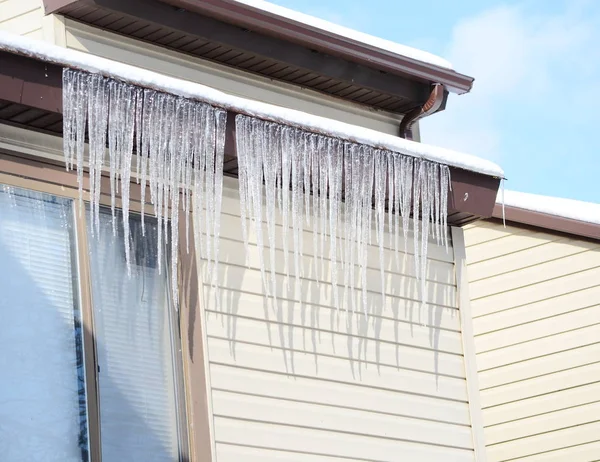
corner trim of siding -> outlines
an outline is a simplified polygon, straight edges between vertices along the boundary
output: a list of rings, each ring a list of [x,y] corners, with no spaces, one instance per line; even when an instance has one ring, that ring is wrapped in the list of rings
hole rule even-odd
[[[469,410],[470,415],[475,456],[476,462],[486,462],[487,460],[481,404],[480,397],[474,340],[473,324],[468,286],[468,280],[464,232],[462,228],[451,227],[454,252],[457,290],[464,358]]]

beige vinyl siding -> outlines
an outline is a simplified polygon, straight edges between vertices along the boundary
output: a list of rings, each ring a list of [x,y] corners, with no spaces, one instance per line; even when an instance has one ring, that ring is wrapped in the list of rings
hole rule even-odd
[[[489,461],[521,460],[529,462],[546,461],[582,462],[600,460],[600,243],[536,229],[514,226],[504,227],[496,222],[482,221],[467,227],[465,233],[471,302],[479,383]]]
[[[20,35],[25,35],[36,38],[43,37],[42,28],[42,21],[43,15],[42,0],[5,0],[0,2],[0,30],[9,32]]]
[[[205,310],[213,428],[218,462],[299,461],[474,461],[473,442],[470,420],[452,251],[431,243],[428,275],[430,292],[436,303],[427,326],[417,324],[419,303],[416,299],[416,282],[412,258],[407,258],[401,270],[397,269],[391,250],[385,252],[389,270],[385,306],[381,304],[378,246],[369,248],[368,298],[376,314],[357,330],[355,315],[349,331],[346,327],[346,315],[342,310],[338,326],[329,283],[318,285],[314,277],[313,232],[304,232],[303,276],[300,293],[294,293],[293,264],[290,288],[285,285],[282,244],[278,244],[276,259],[279,306],[275,309],[265,304],[256,245],[251,244],[247,262],[242,237],[236,180],[225,179],[221,232],[220,307],[205,284]],[[265,252],[266,266],[270,269],[268,252]]]
[[[64,23],[64,45],[68,48],[86,52],[174,77],[203,84],[228,93],[337,120],[387,133],[397,135],[401,115],[374,110],[295,85],[277,81],[198,58],[162,47],[88,26],[65,18]]]

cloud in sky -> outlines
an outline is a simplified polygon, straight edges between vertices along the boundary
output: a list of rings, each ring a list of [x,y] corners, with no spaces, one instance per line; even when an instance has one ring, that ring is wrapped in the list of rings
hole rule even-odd
[[[504,168],[508,179],[507,187],[521,191],[600,202],[597,176],[600,153],[600,2],[596,0],[464,0],[458,2],[443,2],[439,0],[421,0],[417,2],[399,2],[395,0],[370,0],[367,8],[363,0],[271,0],[277,3],[328,19],[365,32],[436,53],[450,60],[459,72],[471,75],[476,79],[472,92],[463,96],[451,95],[446,111],[428,118],[421,123],[422,142],[440,145],[494,160]]]
[[[507,140],[516,134],[511,128],[527,129],[514,125],[530,122],[532,127],[540,109],[556,111],[556,124],[565,116],[564,109],[574,110],[573,104],[584,110],[589,85],[578,87],[578,82],[587,74],[592,75],[597,69],[590,65],[590,59],[599,58],[598,47],[600,36],[595,18],[586,16],[587,10],[585,3],[578,2],[567,6],[565,10],[550,14],[532,13],[523,6],[499,6],[462,20],[455,25],[446,55],[458,71],[476,77],[472,93],[460,96],[451,96],[448,110],[423,121],[422,133],[425,141],[469,152],[501,162],[505,159]],[[562,97],[571,100],[567,107],[552,107],[552,101],[560,101]],[[557,134],[560,126],[550,132]]]

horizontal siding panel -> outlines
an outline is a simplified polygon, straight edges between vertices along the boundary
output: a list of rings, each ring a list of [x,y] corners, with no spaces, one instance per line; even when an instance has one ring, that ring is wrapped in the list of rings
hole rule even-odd
[[[577,406],[581,406],[590,403],[596,402],[600,396],[600,382],[596,382],[561,390],[548,394],[493,407],[485,410],[484,415],[484,423],[486,427],[501,424],[507,422],[512,422],[529,417],[545,414]],[[581,377],[581,382],[585,383],[585,378]]]
[[[232,217],[231,221],[224,219],[221,225],[225,224],[227,230],[221,233],[221,240],[228,249],[222,253],[221,262],[243,266],[247,264],[253,268],[260,268],[259,254],[254,233],[250,231],[249,240],[249,258],[246,262],[245,247],[242,240],[240,221]],[[322,280],[330,281],[330,268],[329,264],[330,246],[328,239],[324,244],[322,253],[318,242],[318,251],[315,253],[312,233],[303,232],[303,256],[301,260],[300,275],[306,275],[314,279],[317,271]],[[393,253],[387,252],[384,258],[384,269],[387,275],[400,275],[417,278],[413,257],[404,258],[403,248],[398,260]],[[428,260],[426,279],[444,284],[455,284],[455,277],[452,263],[433,260]],[[283,250],[281,239],[281,230],[277,230],[276,235],[275,270],[280,273],[285,273],[285,254]],[[376,272],[379,279],[380,266],[379,248],[375,246],[368,246],[367,265],[371,273]],[[266,268],[271,269],[271,263],[267,235],[265,235],[263,254]],[[289,236],[288,262],[294,262],[293,243],[291,232]],[[313,259],[314,254],[323,256],[324,271],[322,275],[321,258]],[[293,264],[289,267],[290,275],[295,276],[295,269]],[[341,251],[338,246],[337,255],[338,267],[340,263]],[[359,266],[357,261],[355,267]],[[234,231],[237,226],[238,231]]]
[[[36,10],[30,11],[11,19],[0,22],[0,30],[4,30],[4,31],[19,35],[23,35],[34,31],[40,29],[43,16],[40,9]]]
[[[326,331],[319,331],[314,337],[310,327],[305,328],[286,324],[267,323],[263,321],[228,317],[224,321],[219,314],[207,318],[207,335],[211,337],[278,348],[287,348],[296,351],[334,357],[342,359],[350,357],[357,361],[369,362],[362,367],[375,367],[383,365],[415,370],[428,373],[452,376],[460,378],[464,378],[464,365],[462,356],[417,348],[410,345],[410,338],[403,344],[352,336]]]
[[[234,314],[243,317],[261,320],[284,322],[298,326],[315,325],[324,330],[339,330],[343,333],[347,333],[346,322],[350,319],[354,318],[352,326],[356,326],[356,318],[352,311],[347,312],[343,307],[338,310],[333,304],[328,294],[315,303],[302,303],[289,299],[278,298],[278,307],[283,308],[283,313],[278,309],[265,312],[265,300],[260,289],[255,293],[242,292],[232,289],[219,289],[220,308],[215,305],[215,297],[211,293],[211,289],[205,284],[205,294],[207,301],[207,309],[220,313]],[[433,306],[429,308],[432,318],[428,318],[424,326],[416,323],[416,319],[410,314],[417,312],[421,305],[419,301],[402,299],[395,297],[386,297],[385,306],[377,305],[369,317],[370,321],[366,328],[362,323],[361,332],[366,329],[367,337],[374,333],[374,328],[379,329],[380,323],[390,321],[396,323],[399,335],[403,332],[408,332],[405,340],[413,342],[413,338],[426,330],[428,335],[428,344],[421,343],[417,346],[433,347],[445,331],[460,332],[460,322],[459,311],[453,308],[449,308]],[[315,314],[314,318],[307,317],[302,324],[302,310],[309,315]],[[235,306],[236,300],[240,300],[243,295],[244,301],[243,306]],[[431,327],[442,330],[439,332],[432,332]],[[457,353],[463,352],[455,349],[450,350]],[[360,313],[361,322],[365,322]]]
[[[243,242],[243,234],[241,220],[238,215],[232,214],[223,204],[223,210],[228,211],[221,216],[221,237]],[[449,248],[448,253],[443,246],[439,246],[430,241],[432,245],[428,246],[428,260],[443,262],[453,265],[453,251]],[[301,236],[303,251],[306,251],[306,255],[314,255],[313,232],[312,228],[305,226]],[[406,246],[402,233],[400,233],[398,244],[400,262],[402,264],[406,249],[408,255],[414,255],[414,241],[410,232]],[[375,233],[373,233],[373,241],[367,246],[368,260],[376,263],[375,268],[379,268],[379,247],[376,240]],[[390,247],[389,236],[386,225],[386,231],[384,239],[384,249],[388,250],[386,254],[386,261],[394,261],[394,265],[389,267],[393,270],[396,266],[395,244]],[[283,249],[282,226],[278,223],[275,230],[276,234],[276,249]],[[249,242],[256,243],[255,225],[248,220],[247,225]],[[263,237],[265,245],[268,241],[268,229],[266,223],[262,223]],[[337,238],[339,247],[344,239],[343,227],[339,226]],[[289,250],[293,249],[293,235],[290,227],[288,235]],[[329,255],[329,231],[327,228],[325,236],[326,254]],[[407,260],[412,261],[413,257],[408,256]]]
[[[521,251],[545,244],[549,241],[559,239],[544,233],[531,233],[505,237],[491,241],[487,243],[474,246],[470,246],[466,248],[467,259],[469,265],[503,256],[512,253]]]
[[[325,381],[312,377],[303,377],[243,369],[234,366],[215,364],[210,364],[212,390],[223,390],[282,399],[354,409],[363,409],[389,415],[449,423],[469,427],[470,419],[467,403],[443,400],[430,397],[407,394],[395,391],[362,387],[358,384],[349,386],[343,383]]]
[[[352,459],[312,454],[306,452],[309,448],[301,452],[295,452],[267,449],[259,447],[236,445],[238,444],[231,444],[217,443],[216,448],[217,460],[220,462],[313,462],[346,462]]]
[[[516,308],[503,311],[494,314],[490,316],[482,316],[475,319],[473,324],[475,332],[479,335],[494,331],[527,323],[574,311],[597,304],[600,300],[600,284],[593,287],[573,292],[569,292],[550,299],[547,299]]]
[[[37,40],[42,40],[44,39],[44,35],[43,31],[40,27],[39,29],[33,30],[24,34],[23,35],[29,38]]]
[[[507,291],[513,290],[530,285],[562,277],[567,274],[572,274],[598,267],[600,272],[600,252],[590,251],[584,251],[584,252],[534,266],[522,269],[483,280],[474,282],[469,285],[471,298],[474,300]]]
[[[527,418],[517,421],[494,426],[487,428],[485,432],[486,443],[490,445],[528,437],[534,435],[552,432],[567,428],[595,422],[600,420],[600,396],[598,396],[599,401],[587,405],[570,408],[537,416]]]
[[[470,281],[473,282],[490,278],[503,274],[519,270],[525,266],[529,267],[538,265],[593,249],[600,249],[600,247],[597,243],[567,238],[552,242],[548,242],[526,250],[508,254],[493,259],[471,264],[469,268]]]
[[[591,307],[567,313],[557,316],[481,335],[475,336],[475,342],[476,352],[480,353],[540,338],[558,334],[564,332],[582,328],[593,325],[600,324],[600,304]],[[600,325],[598,331],[600,334]]]
[[[34,11],[40,10],[41,6],[40,0],[11,0],[0,3],[0,22],[7,21]]]
[[[239,220],[240,214],[240,208],[239,193],[237,185],[237,180],[224,178],[224,186],[222,207],[223,215],[223,219],[227,215],[235,217]],[[440,247],[429,249],[436,254],[438,253],[442,256],[441,260],[452,262],[454,257],[450,247],[447,253],[444,246],[437,245],[435,238],[430,235],[429,242],[436,245],[431,247]],[[344,204],[342,203],[339,208],[340,223],[337,229],[338,237],[343,236],[345,226],[343,222],[344,216]],[[414,251],[413,231],[413,222],[410,218],[408,230],[408,239],[407,243],[409,252]],[[390,237],[388,230],[388,216],[386,213],[385,228],[385,247],[391,250]],[[277,211],[273,214],[274,222],[278,227],[282,226],[282,217],[277,207]],[[304,220],[303,225],[303,229],[312,235],[312,216],[310,216],[311,221]],[[404,249],[403,232],[400,229],[399,236],[399,242]],[[330,231],[327,225],[325,229],[325,234],[329,237]],[[263,225],[266,225],[266,219],[263,207]],[[248,229],[254,228],[254,223],[248,222]],[[373,215],[372,228],[374,232],[375,229],[375,220]],[[266,208],[266,201],[263,197],[262,205]],[[377,233],[372,233],[373,241],[375,241]],[[311,195],[310,206],[312,211],[312,196]],[[288,220],[291,226],[291,213]],[[448,232],[449,241],[451,239],[450,232]],[[290,195],[290,211],[291,209],[291,193]],[[303,212],[305,211],[304,202],[303,200]]]
[[[510,236],[514,229],[510,227],[505,228],[492,225],[491,227],[486,224],[488,223],[478,222],[465,226],[463,229],[465,233],[466,244],[467,250],[474,246],[481,245],[490,241]]]
[[[389,342],[402,343],[416,347],[429,349],[434,347],[438,351],[456,354],[462,354],[462,343],[460,333],[444,330],[435,330],[429,327],[405,322],[392,322],[388,317],[388,322],[381,322],[377,334],[372,330],[366,332],[368,338]],[[264,300],[259,301],[257,296],[262,296],[261,288],[256,281],[254,285],[248,282],[258,293],[251,299],[246,300],[243,293],[220,292],[221,301],[220,306],[225,312],[245,317],[245,307],[248,306],[248,314],[255,313],[261,307],[264,314],[265,306]],[[331,328],[332,318],[331,316],[335,310],[330,309],[321,311],[319,305],[308,305],[304,302],[299,309],[293,310],[294,324],[300,327],[307,326],[319,326],[324,329]],[[298,305],[289,306],[286,302],[280,301],[283,313],[274,313],[269,306],[265,320],[276,320],[278,315],[281,319],[287,319],[285,311],[292,309]],[[214,297],[207,297],[207,309],[211,311],[218,311]],[[346,331],[345,318],[342,317],[340,327],[342,332]],[[315,301],[323,303],[322,299],[315,297]],[[303,309],[305,321],[302,323]],[[353,320],[354,326],[357,321]]]
[[[318,237],[306,222],[302,234],[301,274],[296,285],[292,230],[288,231],[289,252],[284,254],[280,213],[274,213],[276,239],[273,263],[267,247],[259,255],[253,223],[248,223],[249,237],[248,255],[243,240],[236,180],[226,180],[221,225],[221,248],[217,298],[206,279],[203,288],[213,421],[218,460],[340,461],[345,460],[391,462],[397,460],[441,460],[474,461],[474,455],[465,374],[452,247],[447,250],[430,239],[427,273],[428,307],[422,309],[412,254],[405,254],[403,237],[398,240],[399,251],[396,256],[387,233],[384,242],[384,297],[381,292],[380,252],[373,229],[373,243],[367,247],[368,319],[362,313],[362,284],[356,264],[354,287],[346,292],[340,267],[337,298],[344,304],[339,311],[334,300],[329,262],[329,236]],[[271,267],[275,270],[276,299],[264,297],[261,259],[269,281]],[[263,241],[268,244],[269,234],[266,223],[262,222]],[[413,252],[412,232],[408,235],[408,251]],[[344,310],[354,300],[357,312]],[[291,275],[286,277],[286,258]]]
[[[503,386],[481,391],[481,402],[484,409],[489,407],[520,400],[561,390],[589,383],[594,383],[600,381],[600,361],[596,363],[563,371],[558,372],[548,375],[513,383]]]
[[[246,344],[237,344],[233,355],[230,342],[222,339],[208,338],[209,359],[211,363],[242,367],[249,369],[285,374],[292,373],[299,376],[309,377],[313,376],[321,379],[350,384],[359,384],[366,387],[373,387],[460,401],[467,401],[465,380],[441,376],[437,378],[425,373],[405,370],[400,370],[395,367],[384,366],[358,369],[358,365],[354,365],[352,360],[326,357],[320,357],[315,361],[315,354],[296,352],[292,355],[286,352],[286,360],[282,359],[283,352],[273,350],[268,347]]]
[[[331,431],[376,437],[383,435],[388,439],[458,447],[472,450],[472,440],[470,428],[466,427],[370,412],[366,410],[349,409],[306,403],[219,391],[213,391],[213,412],[216,417],[226,417],[240,420]]]
[[[408,442],[400,442],[383,438],[374,438],[361,435],[350,435],[311,429],[298,428],[251,422],[242,422],[231,419],[227,419],[216,417],[214,425],[218,443],[233,443],[259,446],[265,448],[301,452],[309,451],[313,453],[377,462],[382,461],[390,462],[412,460],[425,461],[474,462],[474,451],[440,447]]]
[[[335,306],[334,300],[331,293],[331,286],[327,284],[319,284],[315,281],[305,279],[301,279],[298,295],[293,279],[288,287],[285,276],[276,274],[277,297],[294,300],[298,299],[303,303],[309,303],[327,306]],[[226,288],[263,295],[263,284],[260,271],[232,265],[226,267],[222,264],[219,269],[219,286]],[[457,308],[456,287],[428,282],[427,287],[427,299],[429,303],[449,308]],[[394,304],[394,298],[399,298],[420,301],[417,283],[415,279],[398,277],[394,285],[390,287],[385,297],[390,299],[390,304]],[[382,307],[380,284],[374,287],[368,287],[368,305],[374,307]],[[338,295],[342,301],[344,288],[342,280],[338,286]],[[356,290],[352,293],[357,298],[361,296],[361,292]]]
[[[598,285],[598,281],[600,277],[600,268],[592,268],[581,272],[564,276],[558,279],[543,282],[529,286],[512,290],[471,301],[471,306],[474,317],[482,316],[544,300],[549,300],[568,292],[586,289],[590,287]]]
[[[488,447],[490,457],[494,460],[507,460],[559,449],[580,444],[584,444],[597,440],[600,433],[600,422],[597,422],[557,431],[496,445],[492,445]]]
[[[533,340],[478,354],[477,359],[478,370],[481,372],[491,369],[500,367],[539,357],[551,355],[560,352],[572,349],[577,349],[597,343],[600,338],[600,325],[593,325],[572,331],[562,332],[556,335]]]
[[[594,462],[599,460],[598,456],[600,453],[600,439],[591,443],[563,448],[555,451],[547,452],[522,459],[516,459],[525,462]]]
[[[586,365],[600,360],[600,342],[586,347],[569,350],[497,368],[479,373],[479,383],[482,390],[495,387],[552,373]]]

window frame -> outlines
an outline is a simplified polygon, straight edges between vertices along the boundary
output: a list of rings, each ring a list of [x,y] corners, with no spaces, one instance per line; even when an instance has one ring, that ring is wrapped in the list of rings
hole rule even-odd
[[[207,368],[204,343],[202,308],[203,304],[193,230],[193,220],[190,212],[189,254],[184,246],[179,246],[178,279],[180,300],[178,309],[171,308],[174,357],[177,356],[175,370],[177,375],[176,388],[177,401],[181,456],[183,462],[212,462],[214,447],[209,409]],[[82,320],[87,408],[89,462],[101,462],[101,441],[97,355],[95,337],[90,262],[88,247],[89,237],[87,227],[88,214],[85,209],[85,204],[90,202],[88,175],[85,171],[81,210],[76,172],[67,172],[64,167],[41,157],[8,153],[0,148],[0,183],[53,195],[73,200],[73,214],[77,271],[78,277],[76,298],[79,300]],[[130,195],[130,213],[141,213],[140,192],[142,187],[132,180]],[[109,179],[105,171],[102,178],[101,206],[110,206]],[[178,227],[180,242],[185,242],[185,213],[180,213]],[[146,204],[144,208],[145,215],[154,216],[153,206]],[[121,209],[122,205],[121,198],[117,195],[116,208]]]

